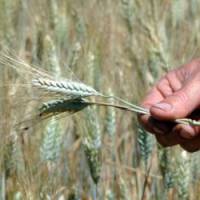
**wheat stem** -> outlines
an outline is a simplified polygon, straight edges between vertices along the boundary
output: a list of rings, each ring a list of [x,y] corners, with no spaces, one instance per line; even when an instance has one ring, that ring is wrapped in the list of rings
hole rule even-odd
[[[128,108],[131,110],[129,111],[133,111],[141,114],[148,114],[149,116],[149,111],[147,109],[143,108],[140,106],[135,105],[119,97],[115,96],[104,96],[102,97],[108,98],[112,98],[132,108]]]
[[[125,106],[117,104],[108,103],[104,102],[92,101],[86,101],[88,104],[93,105],[104,106],[108,106],[116,108],[123,110],[129,111],[131,112],[135,112],[141,114],[149,114],[148,112],[139,108],[132,108]]]
[[[110,96],[109,98],[114,98],[118,100],[119,100],[127,105],[131,106],[130,107],[116,104],[112,104],[103,102],[96,102],[98,101],[92,102],[86,102],[92,105],[93,104],[101,106],[109,106],[114,107],[119,109],[128,111],[133,112],[140,114],[150,115],[150,114],[149,110],[136,105],[130,103],[120,98],[112,96],[112,97]],[[180,119],[175,119],[174,122],[181,124],[195,126],[200,126],[200,122],[192,119],[186,118],[182,118]]]

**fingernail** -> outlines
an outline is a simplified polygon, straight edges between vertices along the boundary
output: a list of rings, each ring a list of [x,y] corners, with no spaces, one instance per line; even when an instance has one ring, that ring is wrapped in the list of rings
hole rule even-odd
[[[193,137],[189,134],[187,134],[189,133],[184,130],[181,130],[180,133],[181,137],[185,138],[186,139],[191,139]]]
[[[194,129],[188,125],[183,125],[181,129],[180,130],[180,134],[183,138],[188,139],[194,138],[196,135]]]
[[[168,111],[172,109],[172,105],[167,103],[157,103],[159,104],[155,104],[153,107],[160,109],[164,111]]]

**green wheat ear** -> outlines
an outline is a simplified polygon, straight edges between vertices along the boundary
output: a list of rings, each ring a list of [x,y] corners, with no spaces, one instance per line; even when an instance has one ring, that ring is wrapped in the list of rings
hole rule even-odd
[[[149,168],[148,167],[148,161],[153,149],[155,142],[154,137],[150,134],[143,129],[145,128],[139,127],[138,130],[138,142],[140,150],[141,157],[144,163],[145,169]]]
[[[131,200],[130,193],[129,189],[128,189],[126,181],[121,177],[119,179],[119,183],[120,195],[120,199],[123,200]]]
[[[183,200],[188,200],[190,195],[190,188],[189,188],[191,181],[191,165],[190,158],[187,152],[183,150],[182,150],[181,154],[179,158],[177,158],[176,175],[176,183],[178,195],[178,199]]]
[[[62,140],[62,135],[59,127],[59,123],[57,122],[55,118],[52,118],[50,122],[49,121],[47,128],[46,126],[46,131],[44,132],[44,136],[40,149],[41,159],[46,162],[49,161],[56,162],[60,157],[61,148]]]
[[[84,133],[82,140],[82,142],[84,150],[87,160],[91,175],[92,178],[95,184],[96,184],[99,182],[101,169],[101,144],[102,146],[101,135],[100,124],[99,124],[97,116],[95,113],[95,109],[89,108],[87,108],[85,115],[86,113],[87,128],[88,128],[86,133]]]
[[[70,58],[68,64],[69,67],[71,68],[76,67],[77,64],[80,57],[81,48],[81,44],[78,42],[76,43],[75,43],[71,53]]]
[[[46,35],[44,39],[43,44],[44,51],[42,57],[42,61],[44,65],[45,66],[53,73],[56,79],[60,77],[61,75],[61,71],[57,53],[56,48],[52,39],[50,35]]]
[[[158,145],[158,152],[159,166],[163,179],[163,181],[164,189],[166,193],[165,195],[167,196],[167,194],[170,188],[173,188],[175,183],[175,177],[173,167],[174,164],[172,155],[172,151],[170,149],[166,149]]]

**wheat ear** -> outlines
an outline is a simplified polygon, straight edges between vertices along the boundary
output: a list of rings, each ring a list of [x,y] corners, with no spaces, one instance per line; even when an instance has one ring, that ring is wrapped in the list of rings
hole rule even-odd
[[[43,89],[49,92],[60,93],[61,93],[72,99],[74,99],[91,96],[101,96],[101,94],[91,87],[86,85],[85,84],[72,81],[59,81],[47,79],[39,78],[37,79],[33,79],[32,82],[33,86]]]

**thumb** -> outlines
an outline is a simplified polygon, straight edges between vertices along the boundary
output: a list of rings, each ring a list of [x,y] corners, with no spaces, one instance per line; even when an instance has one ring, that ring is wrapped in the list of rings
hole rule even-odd
[[[175,92],[171,95],[165,98],[165,99],[151,107],[150,110],[151,115],[157,119],[162,120],[173,120],[179,118],[183,118],[187,116],[192,113],[195,109],[199,107],[200,103],[200,81],[194,80],[192,80],[186,84],[179,90]]]

